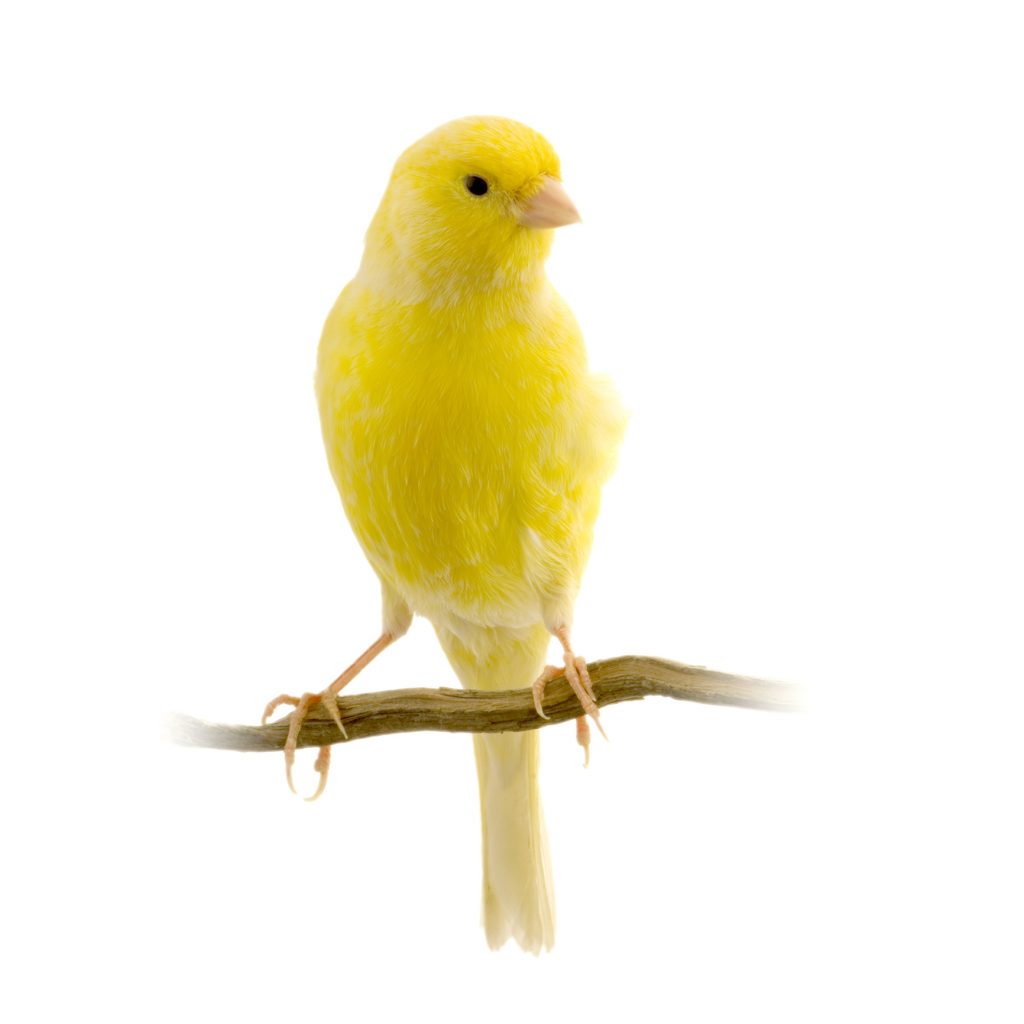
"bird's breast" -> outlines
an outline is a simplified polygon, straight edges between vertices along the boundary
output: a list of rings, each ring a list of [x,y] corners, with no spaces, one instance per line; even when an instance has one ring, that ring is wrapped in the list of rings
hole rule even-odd
[[[329,462],[355,533],[377,572],[401,593],[414,609],[437,621],[451,615],[490,625],[527,625],[538,620],[535,519],[547,505],[562,501],[557,449],[567,428],[559,401],[572,376],[571,351],[559,354],[548,342],[530,338],[530,325],[519,323],[463,331],[434,329],[430,315],[419,321],[407,309],[394,319],[366,315],[357,306],[328,321],[321,344],[317,385],[323,431]]]

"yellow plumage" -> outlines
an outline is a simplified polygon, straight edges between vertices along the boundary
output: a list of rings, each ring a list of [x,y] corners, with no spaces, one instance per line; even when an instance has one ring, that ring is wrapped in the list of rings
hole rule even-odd
[[[319,348],[316,388],[328,461],[354,532],[383,585],[385,635],[403,634],[414,612],[429,618],[463,686],[485,689],[527,687],[542,671],[552,632],[571,625],[572,606],[591,543],[601,486],[610,473],[623,427],[623,412],[606,382],[589,374],[579,327],[543,272],[553,233],[545,224],[569,222],[557,156],[544,138],[523,125],[500,118],[468,118],[443,125],[401,156],[367,236],[362,265],[329,314]],[[489,942],[496,947],[511,936],[532,952],[551,945],[554,933],[553,898],[537,784],[537,732],[475,737],[484,837],[484,920]]]

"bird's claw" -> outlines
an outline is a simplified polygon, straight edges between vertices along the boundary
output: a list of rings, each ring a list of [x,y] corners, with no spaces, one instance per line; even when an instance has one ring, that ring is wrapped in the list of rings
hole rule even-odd
[[[289,728],[284,747],[284,753],[287,783],[292,793],[298,795],[293,779],[293,769],[298,736],[310,706],[323,701],[344,738],[348,737],[340,716],[335,696],[329,689],[319,693],[307,692],[300,698],[285,694],[280,695],[268,703],[263,715],[262,724],[266,724],[270,716],[279,706],[286,705],[295,708],[290,717]],[[318,774],[318,783],[315,792],[305,799],[309,801],[316,800],[323,792],[326,786],[331,756],[331,746],[325,745],[320,747],[314,767]]]
[[[600,713],[589,672],[584,658],[577,656],[567,647],[564,657],[564,669],[549,665],[544,668],[541,674],[531,686],[534,706],[539,718],[550,719],[542,707],[543,696],[548,683],[563,674],[579,700],[585,714],[577,718],[577,742],[583,747],[585,755],[584,767],[589,766],[590,731],[587,716],[591,717],[603,738],[608,739],[599,718]]]
[[[562,670],[554,666],[548,665],[542,671],[540,675],[531,686],[534,706],[538,716],[546,720],[551,719],[543,710],[542,705],[543,697],[547,684],[554,679],[563,674]]]
[[[565,666],[565,676],[580,702],[585,713],[591,717],[603,738],[608,739],[600,721],[600,714],[587,666],[584,658],[574,655],[571,651],[567,651],[564,656]]]
[[[287,782],[292,792],[296,793],[292,775],[299,732],[310,708],[314,703],[323,702],[344,739],[348,740],[348,734],[342,721],[337,702],[337,695],[353,678],[397,637],[394,633],[384,632],[369,648],[335,679],[331,685],[319,693],[308,692],[299,697],[283,694],[272,700],[265,709],[262,721],[264,725],[275,710],[283,704],[293,707],[284,749]],[[330,764],[331,752],[329,745],[322,745],[314,767],[320,777],[316,790],[308,800],[316,800],[325,789]]]

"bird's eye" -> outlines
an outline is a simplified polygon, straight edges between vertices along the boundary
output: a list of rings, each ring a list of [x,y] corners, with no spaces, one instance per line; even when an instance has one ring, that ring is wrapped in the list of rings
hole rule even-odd
[[[489,186],[486,180],[480,177],[470,175],[465,180],[465,187],[473,196],[483,196],[488,192]]]

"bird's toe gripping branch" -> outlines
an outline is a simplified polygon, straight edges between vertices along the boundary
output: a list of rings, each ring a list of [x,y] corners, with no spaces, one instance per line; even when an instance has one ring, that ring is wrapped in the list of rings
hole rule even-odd
[[[285,694],[280,695],[268,703],[263,715],[261,724],[265,725],[272,714],[280,705],[288,705],[294,707],[284,748],[287,782],[292,792],[297,794],[292,775],[299,732],[311,706],[323,701],[342,734],[347,740],[347,733],[341,720],[334,694],[326,690],[321,693],[306,693],[300,698]],[[318,775],[318,783],[315,792],[305,799],[309,801],[316,800],[323,792],[326,786],[331,757],[331,745],[325,745],[320,747],[314,767]]]
[[[584,658],[576,655],[572,650],[567,629],[561,628],[554,632],[564,648],[564,668],[547,665],[532,686],[534,706],[539,717],[548,718],[542,707],[543,696],[548,683],[563,674],[579,700],[585,714],[577,718],[577,742],[583,747],[585,754],[585,767],[589,762],[590,729],[586,717],[591,717],[603,738],[608,739],[600,721],[600,714],[586,662]]]
[[[266,707],[262,720],[263,726],[278,707],[285,705],[294,707],[284,748],[287,781],[292,792],[297,793],[293,781],[292,772],[299,733],[310,707],[319,702],[323,702],[344,738],[348,740],[348,734],[342,721],[336,698],[340,690],[401,634],[386,631],[321,693],[306,693],[301,697],[283,694],[270,701]],[[314,766],[319,778],[316,790],[307,800],[316,800],[323,792],[326,785],[331,759],[331,746],[321,746]]]

